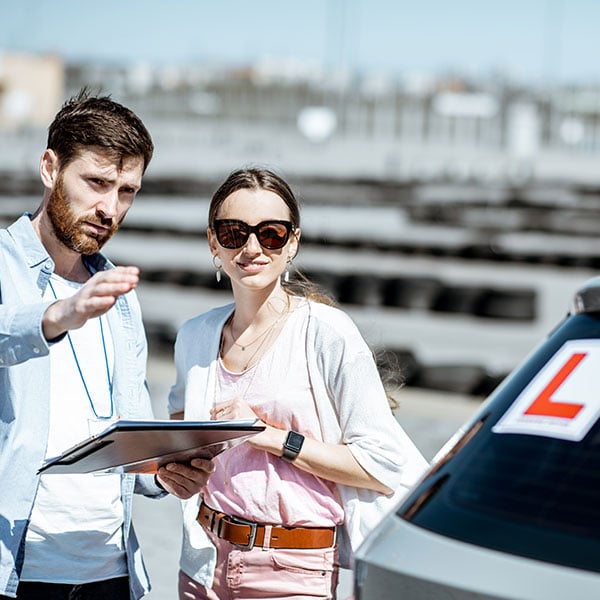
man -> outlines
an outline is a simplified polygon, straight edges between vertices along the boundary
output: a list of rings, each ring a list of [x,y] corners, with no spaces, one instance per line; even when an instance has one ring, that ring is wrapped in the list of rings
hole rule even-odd
[[[135,291],[139,276],[137,267],[115,267],[99,252],[121,224],[136,195],[153,152],[152,140],[139,117],[108,97],[91,96],[84,91],[64,104],[49,128],[48,143],[39,165],[45,193],[36,214],[25,214],[0,234],[0,598],[39,599],[138,599],[150,589],[131,521],[132,493],[161,497],[167,491],[186,499],[200,490],[211,467],[210,461],[194,460],[192,465],[174,464],[162,468],[156,478],[150,475],[35,475],[45,459],[56,455],[118,419],[149,419],[153,416],[144,376],[147,347]]]

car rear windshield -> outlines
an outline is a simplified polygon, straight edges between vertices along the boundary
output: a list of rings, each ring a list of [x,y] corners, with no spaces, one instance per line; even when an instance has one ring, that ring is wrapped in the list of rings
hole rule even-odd
[[[531,377],[532,368],[535,373],[562,341],[558,340],[557,344],[545,350],[546,354],[533,359],[526,370],[510,382],[466,435],[465,442],[441,462],[401,507],[397,514],[426,528],[457,539],[506,552],[579,568],[600,571],[600,422],[596,422],[582,441],[569,441],[549,436],[509,433],[493,433],[492,428]],[[589,383],[600,388],[600,372],[596,382]]]
[[[442,474],[430,477],[429,486],[424,489],[416,511],[401,510],[401,515],[424,527],[445,535],[494,549],[570,566],[600,571],[600,429],[597,425],[582,442],[578,443],[542,437],[517,434],[489,434],[486,440],[461,460],[457,460]]]

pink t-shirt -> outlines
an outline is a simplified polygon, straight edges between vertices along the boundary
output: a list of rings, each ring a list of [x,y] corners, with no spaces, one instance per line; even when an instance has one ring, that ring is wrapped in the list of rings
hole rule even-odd
[[[341,524],[344,519],[344,512],[334,484],[304,471],[268,452],[254,449],[246,442],[221,453],[215,460],[216,468],[202,494],[207,505],[226,513],[256,522],[292,526],[331,526]],[[266,423],[282,429],[292,429],[308,437],[323,441],[309,379],[304,349],[304,344],[308,315],[308,304],[303,304],[290,315],[274,344],[267,350],[258,363],[243,373],[231,373],[219,361],[215,394],[216,402],[242,396]]]

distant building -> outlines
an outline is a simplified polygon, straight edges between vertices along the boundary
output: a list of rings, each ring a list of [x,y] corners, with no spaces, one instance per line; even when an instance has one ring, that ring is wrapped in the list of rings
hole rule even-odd
[[[0,131],[14,131],[26,128],[47,127],[64,99],[65,77],[65,69],[62,59],[53,55],[44,55],[0,53]]]
[[[62,101],[86,86],[94,93],[108,94],[136,111],[150,128],[157,147],[151,173],[197,177],[223,173],[234,164],[256,163],[277,164],[291,172],[301,172],[316,177],[360,177],[410,181],[450,180],[491,182],[508,180],[517,185],[533,179],[574,181],[600,187],[600,85],[542,87],[519,84],[501,76],[474,79],[452,74],[442,77],[414,73],[397,80],[378,73],[354,73],[347,70],[331,71],[290,62],[270,62],[236,68],[217,64],[190,64],[158,66],[142,63],[61,62],[59,56],[0,54],[0,170],[37,170],[41,130],[46,128]]]

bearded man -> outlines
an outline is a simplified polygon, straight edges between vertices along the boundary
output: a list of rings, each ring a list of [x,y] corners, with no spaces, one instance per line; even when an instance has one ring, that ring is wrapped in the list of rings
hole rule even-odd
[[[197,458],[191,465],[175,464],[160,469],[158,476],[125,474],[36,475],[45,459],[54,457],[118,419],[151,419],[152,413],[145,377],[147,346],[135,289],[140,276],[136,266],[115,267],[99,251],[118,229],[133,202],[153,152],[153,142],[141,120],[132,111],[105,96],[92,96],[85,90],[65,103],[49,127],[48,143],[39,163],[44,192],[41,204],[33,216],[27,212],[0,235],[0,598],[18,598],[22,600],[105,599],[127,600],[141,598],[150,588],[131,521],[132,493],[161,497],[166,491],[188,499],[203,486],[211,463]]]

